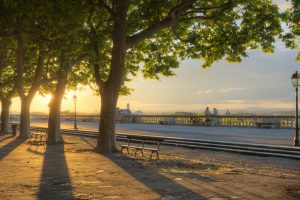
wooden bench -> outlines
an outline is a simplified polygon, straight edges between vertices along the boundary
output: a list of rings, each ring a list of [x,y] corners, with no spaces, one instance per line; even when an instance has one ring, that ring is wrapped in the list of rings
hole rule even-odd
[[[127,144],[121,145],[121,153],[123,153],[123,150],[126,149],[128,154],[129,154],[129,149],[134,149],[135,151],[135,157],[139,151],[144,157],[144,151],[150,151],[151,153],[150,158],[151,160],[154,153],[156,154],[156,159],[159,159],[159,152],[160,144],[163,140],[163,138],[157,137],[146,136],[130,135],[125,136],[125,137],[127,141]],[[146,147],[145,144],[151,144],[155,146],[153,147]]]
[[[46,130],[42,129],[34,128],[36,129],[31,129],[31,134],[29,139],[28,140],[29,143],[35,145],[46,145],[47,138],[47,134]]]

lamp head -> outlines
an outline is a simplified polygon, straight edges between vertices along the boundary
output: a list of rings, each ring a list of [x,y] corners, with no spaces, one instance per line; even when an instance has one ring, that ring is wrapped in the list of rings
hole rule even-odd
[[[75,103],[77,100],[77,96],[75,95],[73,95],[73,99]]]
[[[292,76],[291,78],[292,84],[295,88],[296,87],[300,86],[300,72],[299,74],[297,70]]]

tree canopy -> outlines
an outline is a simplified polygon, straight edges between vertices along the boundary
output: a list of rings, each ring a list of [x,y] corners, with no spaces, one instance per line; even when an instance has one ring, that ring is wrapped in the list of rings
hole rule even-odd
[[[266,52],[273,52],[274,48],[273,43],[275,38],[281,31],[280,21],[278,13],[278,7],[270,1],[266,0],[242,1],[237,0],[191,1],[148,1],[130,1],[126,15],[127,20],[126,35],[126,46],[127,50],[126,65],[126,73],[135,74],[139,67],[142,67],[142,72],[146,78],[159,78],[159,74],[166,76],[174,75],[173,68],[179,67],[179,59],[191,58],[205,60],[203,67],[209,67],[212,63],[225,57],[228,62],[240,62],[242,58],[247,56],[247,50],[261,48]],[[109,67],[110,63],[113,40],[112,32],[113,28],[113,16],[118,14],[115,10],[115,1],[99,1],[99,4],[92,4],[90,15],[91,21],[87,28],[90,32],[94,32],[94,41],[97,41],[99,45],[97,54],[100,68],[99,73],[101,80],[105,81],[108,79],[110,71]]]
[[[287,25],[289,29],[288,31],[284,33],[282,37],[285,42],[286,46],[291,48],[294,49],[298,48],[299,44],[296,43],[299,42],[300,38],[300,0],[292,0],[292,8],[288,9],[283,15],[283,20]],[[300,61],[300,50],[296,59],[299,61]]]
[[[12,98],[15,94],[16,93],[14,81],[14,77],[16,72],[15,67],[15,54],[14,50],[15,46],[14,42],[8,38],[0,38],[0,89],[1,87],[0,94],[0,99]]]

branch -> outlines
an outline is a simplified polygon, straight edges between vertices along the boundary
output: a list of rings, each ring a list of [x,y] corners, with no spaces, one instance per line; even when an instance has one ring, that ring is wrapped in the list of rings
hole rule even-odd
[[[98,6],[105,9],[105,10],[109,12],[112,16],[116,14],[115,13],[112,8],[109,7],[103,0],[99,0]]]
[[[189,21],[202,19],[203,20],[217,19],[219,15],[214,15],[210,16],[196,16],[190,17],[180,18],[181,23],[183,21]]]
[[[11,91],[7,94],[7,98],[10,99],[14,96],[17,90],[17,87],[15,83]]]
[[[44,63],[45,51],[42,45],[40,45],[39,50],[38,60],[37,65],[35,72],[35,74],[32,82],[32,86],[29,93],[31,93],[31,90],[37,90],[36,87],[37,89],[40,85],[40,81],[43,71]]]
[[[95,64],[93,65],[94,69],[94,74],[96,82],[96,83],[98,86],[101,92],[102,89],[103,91],[104,86],[104,82],[101,78],[100,73],[100,68],[99,64]]]
[[[205,7],[195,8],[195,10],[191,11],[185,13],[185,16],[191,14],[195,14],[209,10],[216,9],[222,8],[221,9],[219,12],[220,13],[225,11],[233,6],[233,2],[232,0],[228,0],[226,3],[219,5],[215,6]],[[202,15],[187,17],[180,18],[179,21],[185,21],[198,19],[202,19],[207,20],[217,18],[219,17],[219,14],[213,14],[215,15],[208,16]]]
[[[94,70],[94,74],[96,82],[96,83],[98,86],[101,91],[104,87],[104,81],[101,79],[100,68],[99,64],[97,63],[96,62],[93,66]],[[96,58],[97,62],[99,61],[99,49],[98,45],[96,41],[93,41],[93,48]]]
[[[181,20],[186,20],[203,19],[208,20],[206,19],[211,19],[216,16],[198,16],[180,19],[179,17],[185,12],[193,8],[194,4],[197,0],[187,0],[172,8],[169,12],[168,17],[160,21],[159,21],[145,29],[131,36],[127,37],[127,48],[129,48],[133,46],[139,42],[144,40],[145,39],[150,37],[154,34],[165,28],[174,27],[179,24]],[[225,10],[231,7],[233,2],[233,0],[228,0],[226,3],[219,5],[208,7],[197,8],[198,12],[201,11],[209,10],[214,9],[223,8],[221,11]]]
[[[16,55],[16,81],[16,85],[19,95],[21,99],[25,97],[25,94],[23,86],[23,81],[24,63],[24,40],[23,35],[24,34],[20,33],[16,35],[17,44]]]
[[[44,79],[40,80],[40,85],[44,85],[53,81],[57,81],[58,79],[58,77],[52,77],[54,78]]]
[[[198,9],[201,9],[202,11],[216,9],[226,7],[231,7],[233,3],[233,0],[226,0],[228,1],[224,3],[219,5],[214,6],[202,7]]]
[[[154,34],[165,28],[167,28],[175,25],[173,20],[169,17],[158,22],[147,28],[146,29],[139,32],[131,36],[127,37],[127,42],[126,47],[129,48],[133,47],[136,44],[142,41],[147,38],[151,37]]]
[[[42,44],[40,44],[39,49],[39,53],[38,57],[37,66],[35,70],[35,74],[33,79],[31,87],[27,95],[31,99],[33,98],[36,92],[39,88],[41,85],[41,78],[43,73],[44,61],[45,56],[46,52]]]
[[[185,1],[180,4],[176,6],[170,10],[168,15],[174,20],[180,15],[184,12],[192,8],[193,8],[193,4],[197,1],[195,0],[191,0],[189,1]]]
[[[92,10],[91,8],[90,15],[88,18],[87,23],[89,26],[91,30],[90,31],[88,34],[90,42],[91,42],[95,56],[98,62],[99,58],[99,49],[97,41],[97,33],[91,22],[91,17],[93,12],[93,8]],[[100,90],[104,87],[104,83],[101,78],[100,72],[100,68],[99,64],[95,64],[93,65],[94,69],[94,75],[96,82],[96,83],[100,89]]]
[[[127,48],[129,48],[133,46],[139,42],[151,36],[156,33],[165,28],[177,26],[178,22],[177,16],[180,15],[187,10],[188,10],[193,7],[193,4],[197,1],[195,0],[188,0],[181,3],[173,8],[169,11],[168,17],[159,21],[145,29],[127,38]]]
[[[80,55],[75,59],[69,63],[71,66],[71,67],[80,63],[86,58],[87,58],[88,54],[86,53],[84,53]]]
[[[180,36],[176,31],[175,27],[172,27],[172,30],[174,34],[177,39],[183,42],[190,43],[195,43],[195,38],[193,33],[193,38],[191,39],[184,39],[180,37]]]

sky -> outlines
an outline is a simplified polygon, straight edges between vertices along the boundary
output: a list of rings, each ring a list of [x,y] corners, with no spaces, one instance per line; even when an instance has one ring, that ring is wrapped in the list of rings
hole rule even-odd
[[[176,76],[167,78],[163,76],[160,81],[147,79],[143,78],[140,72],[137,77],[133,77],[128,86],[134,89],[132,95],[128,96],[120,96],[118,106],[125,109],[128,102],[132,111],[141,111],[145,113],[197,112],[202,112],[208,105],[211,109],[215,107],[222,113],[227,109],[231,111],[245,111],[250,112],[260,110],[292,110],[295,104],[294,95],[294,89],[290,81],[291,76],[296,70],[300,70],[300,62],[296,62],[295,58],[299,50],[293,50],[285,48],[283,43],[278,40],[275,45],[277,50],[272,54],[265,54],[259,50],[249,52],[249,57],[243,59],[242,63],[230,64],[223,60],[213,64],[211,68],[205,69],[201,68],[202,61],[189,59],[181,62],[179,67],[176,71]],[[62,110],[74,111],[73,95],[76,94],[78,98],[77,103],[77,108],[78,112],[99,113],[100,107],[100,97],[94,96],[92,91],[87,87],[80,90],[67,92],[62,104]],[[31,112],[48,112],[48,104],[51,96],[42,97],[37,95],[32,103]],[[14,98],[11,111],[15,113],[20,111],[20,102],[18,98]],[[276,1],[282,10],[289,7],[290,3],[284,0]]]

